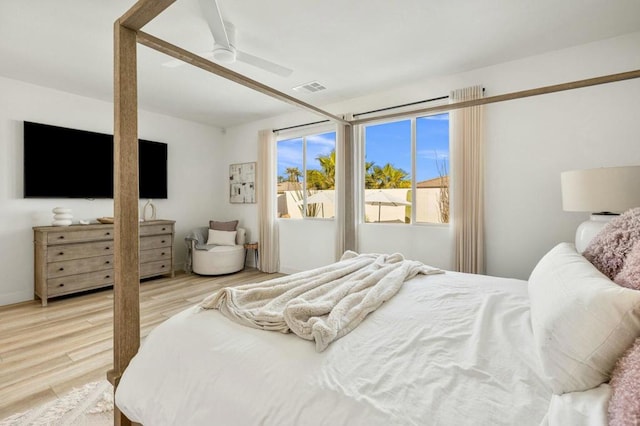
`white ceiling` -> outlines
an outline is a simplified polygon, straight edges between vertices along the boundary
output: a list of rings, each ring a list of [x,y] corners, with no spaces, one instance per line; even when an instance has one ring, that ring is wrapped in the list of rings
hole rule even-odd
[[[292,75],[284,78],[241,63],[230,65],[231,69],[312,104],[320,106],[440,75],[455,73],[633,32],[640,31],[640,0],[325,0],[321,1],[281,0],[218,0],[223,16],[237,27],[237,48],[293,69]],[[112,101],[112,23],[136,2],[131,0],[0,0],[0,75],[6,77],[108,101]],[[140,107],[145,109],[225,128],[290,111],[295,108],[190,66],[167,68],[160,64],[172,59],[140,45],[138,53]],[[195,53],[211,50],[213,40],[196,0],[178,0],[170,7],[143,30]],[[326,91],[309,94],[294,93],[293,86],[317,80],[327,87]]]

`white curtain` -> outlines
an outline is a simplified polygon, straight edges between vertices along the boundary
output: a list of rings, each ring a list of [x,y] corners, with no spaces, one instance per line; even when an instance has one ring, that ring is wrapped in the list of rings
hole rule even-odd
[[[258,141],[257,184],[256,183],[258,207],[259,245],[259,262],[258,269],[264,272],[274,273],[279,271],[279,237],[276,216],[277,201],[276,196],[277,183],[276,178],[276,137],[271,129],[259,130]]]
[[[336,261],[340,259],[343,254],[346,250],[356,250],[355,236],[356,230],[355,216],[353,209],[353,195],[355,190],[354,181],[354,150],[352,126],[343,124],[337,124],[336,141],[336,152],[340,154],[336,156],[336,174],[335,178],[336,186],[335,208],[336,238]],[[350,113],[343,117],[348,120],[354,119]]]
[[[455,238],[455,260],[454,267],[457,271],[483,274],[485,270],[484,247],[484,173],[483,106],[475,106],[456,110],[452,110],[450,118],[451,126],[451,144],[452,148],[451,167],[452,222]],[[453,91],[450,96],[451,103],[481,98],[483,94],[482,86],[474,86]]]

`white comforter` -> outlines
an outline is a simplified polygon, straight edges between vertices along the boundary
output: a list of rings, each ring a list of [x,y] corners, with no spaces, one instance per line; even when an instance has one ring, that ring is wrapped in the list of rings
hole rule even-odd
[[[116,405],[132,420],[148,426],[163,425],[454,425],[537,425],[543,422],[552,395],[542,379],[531,331],[526,282],[522,281],[448,272],[441,275],[419,276],[407,282],[394,297],[366,318],[354,331],[333,343],[322,353],[315,352],[313,343],[292,335],[249,328],[230,321],[217,311],[191,308],[166,321],[153,331],[126,371],[116,392]]]

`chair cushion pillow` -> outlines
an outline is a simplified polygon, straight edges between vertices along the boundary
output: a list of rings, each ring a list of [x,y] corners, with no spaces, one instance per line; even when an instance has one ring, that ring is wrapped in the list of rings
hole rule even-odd
[[[223,231],[235,231],[237,230],[238,220],[224,222],[211,220],[209,223],[209,228],[214,230]]]
[[[568,243],[560,243],[546,254],[535,267],[528,281],[531,311],[531,320],[535,343],[545,375],[553,392],[557,394],[587,390],[608,381],[616,362],[640,334],[640,292],[621,287],[607,278],[575,250],[575,245]]]
[[[221,231],[210,229],[208,235],[207,245],[224,245],[231,246],[236,245],[236,237],[237,231]]]

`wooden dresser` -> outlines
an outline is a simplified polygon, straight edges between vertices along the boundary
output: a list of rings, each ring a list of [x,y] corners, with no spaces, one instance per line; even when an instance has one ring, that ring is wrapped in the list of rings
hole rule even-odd
[[[74,225],[66,227],[52,226],[34,227],[34,247],[35,253],[34,276],[34,288],[35,296],[40,298],[44,307],[50,298],[113,285],[114,281],[113,253],[114,249],[113,224],[93,224],[91,225]],[[140,222],[140,278],[165,275],[173,276],[173,261],[174,221],[166,220]]]

